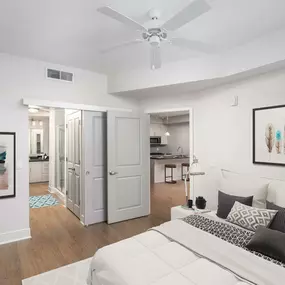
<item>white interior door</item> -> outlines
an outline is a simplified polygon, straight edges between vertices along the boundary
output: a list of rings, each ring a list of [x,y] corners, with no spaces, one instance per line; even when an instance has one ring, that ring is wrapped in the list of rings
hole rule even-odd
[[[81,111],[77,111],[67,115],[67,167],[67,207],[78,217],[80,217],[80,171],[81,149]]]
[[[107,111],[107,140],[108,162],[107,214],[108,223],[113,223],[148,215],[150,212],[150,180],[149,182],[150,168],[149,121],[149,115],[144,115],[125,112],[119,112]]]
[[[84,224],[88,225],[101,222],[106,220],[106,215],[107,179],[106,175],[107,169],[107,154],[106,150],[107,138],[107,122],[106,113],[100,112],[83,111],[82,148],[83,153],[82,157],[84,162],[84,170],[82,175],[84,175],[84,181],[83,181],[85,206]]]
[[[65,148],[65,144],[64,140],[65,132],[64,125],[57,125],[56,128],[55,150],[56,163],[55,166],[55,180],[56,188],[62,192],[63,192],[64,184],[64,174]]]
[[[59,157],[60,161],[59,170],[60,181],[59,185],[61,189],[62,193],[64,191],[64,187],[65,187],[64,183],[65,179],[64,175],[65,169],[65,131],[64,126],[60,126],[59,133]]]

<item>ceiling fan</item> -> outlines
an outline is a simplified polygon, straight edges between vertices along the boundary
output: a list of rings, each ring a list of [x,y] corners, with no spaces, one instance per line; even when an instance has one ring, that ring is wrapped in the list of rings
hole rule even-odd
[[[181,11],[163,24],[159,20],[161,13],[159,10],[155,9],[150,10],[148,14],[151,20],[148,24],[143,25],[107,6],[98,9],[99,12],[120,22],[130,27],[141,32],[142,34],[140,39],[136,39],[121,43],[112,47],[103,50],[102,53],[106,53],[116,49],[122,47],[148,42],[150,46],[151,56],[150,60],[152,69],[156,69],[160,68],[162,64],[160,47],[162,42],[168,42],[176,46],[208,53],[213,52],[213,47],[201,42],[189,40],[185,38],[173,37],[169,38],[169,31],[172,32],[176,30],[210,10],[211,8],[205,0],[195,0]]]

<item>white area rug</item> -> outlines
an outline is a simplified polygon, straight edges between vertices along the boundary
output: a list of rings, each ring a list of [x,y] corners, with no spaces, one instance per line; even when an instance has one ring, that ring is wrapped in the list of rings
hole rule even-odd
[[[88,274],[89,267],[92,257],[63,267],[35,276],[27,279],[22,280],[22,285],[87,285],[86,281]]]

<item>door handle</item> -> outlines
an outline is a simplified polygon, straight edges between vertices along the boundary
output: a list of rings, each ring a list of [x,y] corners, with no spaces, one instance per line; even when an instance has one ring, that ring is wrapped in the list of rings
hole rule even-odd
[[[109,171],[109,175],[114,175],[119,174],[117,172],[113,171]]]
[[[67,168],[70,170],[75,171],[75,168]]]

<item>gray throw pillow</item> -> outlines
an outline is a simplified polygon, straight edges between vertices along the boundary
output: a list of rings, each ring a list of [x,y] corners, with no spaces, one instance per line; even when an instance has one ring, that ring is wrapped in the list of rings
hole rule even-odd
[[[245,197],[235,196],[224,193],[220,191],[219,190],[218,197],[218,203],[217,216],[221,218],[226,219],[232,208],[235,202],[237,201],[243,204],[250,206],[252,206],[253,198],[253,196]]]
[[[261,226],[259,227],[258,227],[253,237],[249,243],[246,247],[250,250],[252,250],[260,253],[285,263],[285,233],[283,233]]]
[[[256,208],[244,205],[236,201],[233,207],[226,220],[237,225],[252,231],[256,231],[259,226],[263,226],[267,227],[271,222],[275,216],[277,212],[276,210],[272,210]]]
[[[285,233],[285,208],[280,207],[276,205],[273,203],[266,201],[267,209],[275,210],[279,210],[278,211],[272,222],[269,226],[270,229],[279,231]]]

